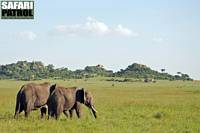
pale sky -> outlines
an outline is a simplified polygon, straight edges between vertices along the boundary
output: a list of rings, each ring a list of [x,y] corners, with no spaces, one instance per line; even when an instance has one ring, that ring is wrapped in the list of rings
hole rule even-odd
[[[35,20],[0,20],[0,64],[12,63],[21,60],[36,61],[36,60],[44,62],[46,64],[53,64],[57,67],[67,67],[72,70],[77,69],[81,69],[88,65],[103,64],[107,69],[111,69],[115,71],[124,68],[133,63],[140,63],[148,66],[155,70],[159,70],[164,67],[169,74],[174,74],[179,71],[188,74],[193,78],[200,79],[200,21],[200,0],[132,0],[103,0],[99,1],[95,0],[73,0],[75,1],[61,0],[58,2],[46,0],[35,0]]]

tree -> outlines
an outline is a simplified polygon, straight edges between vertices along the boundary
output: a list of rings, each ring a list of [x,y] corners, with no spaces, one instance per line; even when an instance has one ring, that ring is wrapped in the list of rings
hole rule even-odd
[[[183,74],[182,72],[181,76],[183,80],[191,80],[191,79],[188,74]]]
[[[161,69],[162,74],[163,73],[167,70],[163,68],[164,69]]]
[[[176,80],[193,80],[187,74],[183,74],[180,72],[177,73],[180,74],[174,76],[167,73],[164,73],[165,69],[160,69],[163,73],[153,70],[145,65],[134,63],[128,66],[128,67],[117,72],[113,72],[112,70],[107,70],[101,65],[91,66],[87,66],[83,69],[72,71],[65,67],[56,69],[52,64],[50,64],[46,66],[40,61],[26,62],[28,61],[19,61],[16,63],[8,64],[4,65],[0,65],[0,79],[7,79],[28,80],[34,80],[39,79],[54,78],[58,79],[75,78],[88,78],[100,76],[110,77],[114,76],[115,77],[121,77],[143,79],[145,78],[169,80],[171,79]]]
[[[183,74],[181,72],[177,72],[178,76],[179,75]]]
[[[52,64],[48,64],[50,65],[47,65],[47,69],[49,72],[53,72],[54,70],[54,66]]]

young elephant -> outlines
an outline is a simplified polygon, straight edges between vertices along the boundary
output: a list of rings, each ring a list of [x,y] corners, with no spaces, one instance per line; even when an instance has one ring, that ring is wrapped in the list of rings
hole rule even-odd
[[[48,116],[55,117],[57,120],[62,112],[67,116],[67,111],[69,111],[70,115],[71,118],[72,116],[73,110],[75,110],[78,117],[79,119],[81,116],[81,111],[80,113],[81,105],[82,103],[92,110],[94,117],[97,118],[97,112],[94,106],[92,94],[90,92],[86,91],[82,88],[83,89],[79,89],[76,87],[67,88],[59,86],[55,86],[55,87],[50,96],[47,103],[48,107]]]
[[[23,110],[25,113],[25,117],[28,117],[29,113],[33,110],[37,110],[35,109],[40,108],[41,113],[41,117],[42,117],[46,114],[47,106],[46,104],[50,94],[50,87],[51,89],[50,83],[46,82],[45,83],[39,84],[34,83],[30,83],[23,85],[17,94],[16,103],[15,113],[14,118],[17,118],[20,112],[21,113]]]

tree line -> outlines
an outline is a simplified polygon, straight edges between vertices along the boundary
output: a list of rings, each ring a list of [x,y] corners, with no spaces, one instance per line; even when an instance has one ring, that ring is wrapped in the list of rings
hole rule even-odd
[[[134,63],[130,65],[126,68],[116,72],[114,72],[111,70],[107,70],[103,67],[104,66],[99,64],[95,66],[87,66],[83,69],[80,69],[73,71],[65,67],[61,68],[55,68],[54,65],[50,64],[45,66],[41,61],[34,61],[30,62],[26,61],[18,61],[17,63],[13,63],[4,65],[0,65],[0,79],[6,79],[27,80],[35,80],[51,78],[58,79],[69,79],[73,78],[74,79],[91,78],[100,76],[105,77],[117,77],[143,79],[152,78],[150,79],[167,80],[192,80],[189,76],[188,74],[183,74],[185,73],[178,72],[177,75],[171,75],[165,72],[164,73],[165,69],[161,69],[161,72],[160,72],[153,70],[145,65]]]

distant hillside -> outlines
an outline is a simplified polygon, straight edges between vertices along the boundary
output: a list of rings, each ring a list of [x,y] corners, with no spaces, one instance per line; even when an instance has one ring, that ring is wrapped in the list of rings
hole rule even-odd
[[[121,77],[125,77],[140,78],[146,78],[161,79],[175,79],[175,77],[167,73],[161,73],[157,71],[153,70],[145,65],[135,63],[131,65],[129,65],[126,69],[122,69],[114,74],[116,75],[114,76]]]
[[[174,76],[167,73],[162,72],[158,72],[144,65],[135,63],[131,65],[129,65],[126,69],[122,69],[119,71],[114,73],[112,70],[107,70],[103,67],[104,66],[99,64],[95,66],[87,66],[83,69],[79,69],[74,71],[72,71],[67,68],[56,68],[51,64],[50,64],[46,66],[40,61],[26,62],[28,61],[17,61],[19,62],[5,65],[0,65],[0,79],[6,79],[27,80],[34,80],[50,78],[60,79],[77,78],[88,78],[100,76],[109,77],[115,77],[134,78],[139,79],[144,78],[142,79],[149,78],[154,79],[175,80],[191,80],[191,79],[188,74],[183,74],[179,72],[179,75]]]

